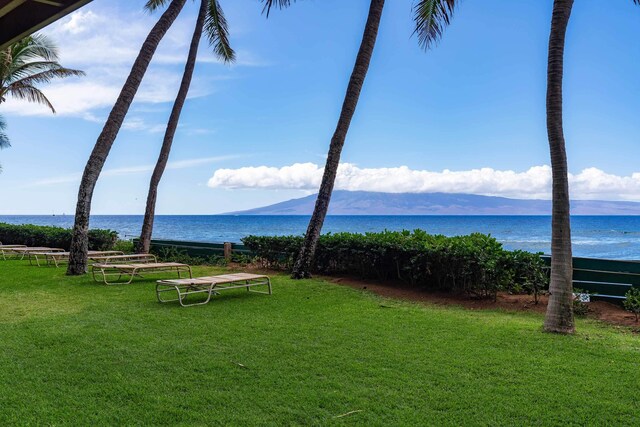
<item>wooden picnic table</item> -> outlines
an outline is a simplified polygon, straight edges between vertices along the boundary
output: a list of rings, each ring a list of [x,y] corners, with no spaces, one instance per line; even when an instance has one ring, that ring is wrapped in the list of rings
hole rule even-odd
[[[158,280],[156,283],[156,295],[159,302],[161,303],[178,301],[181,306],[185,307],[190,306],[207,304],[213,295],[217,295],[220,291],[232,289],[245,288],[248,292],[252,292],[271,295],[272,289],[270,278],[265,275],[246,273],[235,273],[222,275],[201,277],[186,279]],[[188,296],[196,294],[205,294],[207,298],[203,301],[190,303],[185,303],[185,300]],[[162,294],[167,292],[176,293],[177,298],[169,299],[163,299]],[[258,286],[267,286],[267,291],[257,291],[250,288]]]

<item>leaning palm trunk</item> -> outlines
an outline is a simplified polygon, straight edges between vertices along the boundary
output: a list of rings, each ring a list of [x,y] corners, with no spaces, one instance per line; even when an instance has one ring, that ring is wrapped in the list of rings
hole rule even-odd
[[[130,73],[97,141],[88,161],[83,174],[79,190],[67,274],[72,275],[84,274],[87,266],[88,236],[89,219],[93,192],[99,176],[112,146],[152,58],[160,42],[179,14],[187,0],[173,0],[149,34],[143,44]]]
[[[377,36],[380,21],[384,5],[384,0],[371,0],[369,13],[362,41],[350,79],[337,126],[331,141],[321,184],[312,216],[310,220],[302,248],[299,253],[292,272],[292,278],[299,279],[310,277],[311,263],[313,259],[320,234],[328,209],[339,165],[341,153],[352,118],[355,112],[361,90],[369,67]]]
[[[568,183],[568,171],[564,136],[563,132],[562,99],[563,64],[565,37],[573,3],[573,0],[555,0],[554,4],[548,56],[547,124],[552,170],[552,217],[551,270],[550,295],[544,325],[545,332],[571,333],[575,331],[573,311],[572,267],[572,256],[570,222],[570,201]]]
[[[188,57],[180,87],[169,119],[159,157],[151,178],[150,183],[141,235],[137,250],[141,253],[148,253],[150,249],[150,243],[153,229],[158,187],[166,167],[174,138],[184,104],[188,94],[194,71],[197,57],[199,44],[203,33],[203,29],[207,12],[207,0],[201,0],[201,3],[195,29],[192,38]]]

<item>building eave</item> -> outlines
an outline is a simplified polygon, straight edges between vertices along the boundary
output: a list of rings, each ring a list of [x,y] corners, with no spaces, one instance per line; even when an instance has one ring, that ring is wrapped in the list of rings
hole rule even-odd
[[[39,30],[85,5],[93,0],[0,0],[0,50],[25,37]]]

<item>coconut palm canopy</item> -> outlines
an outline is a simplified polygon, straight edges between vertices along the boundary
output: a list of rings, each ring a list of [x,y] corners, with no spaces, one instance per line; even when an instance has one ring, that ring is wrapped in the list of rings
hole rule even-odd
[[[417,35],[420,45],[426,49],[437,43],[442,36],[445,28],[449,25],[455,8],[459,0],[421,0],[415,4],[414,9],[415,34]]]
[[[429,48],[439,41],[443,34],[445,27],[449,25],[455,8],[461,0],[418,0],[413,7],[413,17],[415,24],[415,34],[417,35],[420,45],[425,48]],[[282,9],[291,5],[295,0],[261,0],[264,4],[263,8],[263,12],[268,16],[273,7]],[[639,0],[632,0],[638,4]]]
[[[235,53],[230,44],[228,24],[220,4],[218,0],[204,0],[208,2],[207,9],[207,14],[205,20],[205,33],[214,52],[220,59],[227,63],[235,61]],[[150,11],[154,11],[161,7],[165,6],[170,0],[148,0],[144,8]]]
[[[37,86],[48,83],[57,78],[64,78],[74,76],[83,76],[85,72],[63,67],[58,61],[58,50],[52,41],[44,35],[32,35],[17,42],[0,52],[0,103],[5,102],[8,96],[45,105],[55,114],[55,109],[51,102]]]

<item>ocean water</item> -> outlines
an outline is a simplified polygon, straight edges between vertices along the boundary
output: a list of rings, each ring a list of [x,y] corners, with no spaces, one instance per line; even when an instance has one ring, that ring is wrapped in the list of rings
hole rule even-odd
[[[375,232],[384,230],[423,229],[432,234],[460,235],[478,232],[490,234],[497,239],[507,248],[550,253],[551,218],[547,216],[328,216],[322,233],[343,231],[354,232]],[[156,217],[153,238],[210,242],[240,242],[241,238],[248,235],[299,235],[305,232],[309,216],[239,216],[221,215],[199,216],[179,216],[163,215]],[[640,216],[574,216],[572,220],[573,250],[574,256],[616,259],[640,259]],[[143,216],[98,216],[91,216],[91,228],[102,228],[115,230],[125,239],[139,236]],[[73,226],[73,216],[0,216],[0,223],[51,225],[69,227]]]

